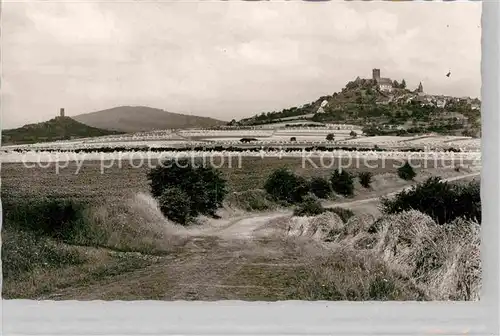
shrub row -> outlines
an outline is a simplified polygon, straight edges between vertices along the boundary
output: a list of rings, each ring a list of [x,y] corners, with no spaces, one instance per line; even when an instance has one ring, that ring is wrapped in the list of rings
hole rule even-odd
[[[347,197],[352,196],[354,191],[354,176],[345,170],[334,170],[329,179],[318,177],[314,177],[309,181],[302,177],[295,174],[286,168],[281,168],[274,171],[268,178],[264,186],[265,191],[277,200],[286,202],[292,204],[302,202],[305,195],[311,193],[317,197],[325,199],[331,196],[332,191]],[[372,175],[370,172],[360,173],[360,179],[361,183],[364,187],[368,188],[371,182]]]
[[[207,146],[185,147],[153,147],[151,148],[146,146],[138,147],[111,147],[89,148],[82,148],[62,150],[56,149],[45,149],[37,150],[37,152],[61,152],[84,153],[92,153],[135,152],[178,152],[195,151],[218,152],[226,151],[235,152],[244,152],[248,151],[253,152],[257,152],[261,151],[263,146],[257,145],[255,147],[223,146]],[[289,152],[304,151],[308,152],[315,151],[332,151],[339,150],[351,152],[365,152],[369,151],[384,152],[395,151],[375,146],[373,147],[334,147],[318,146],[296,147],[290,147],[282,148],[274,146],[264,146],[265,151],[280,151]],[[420,148],[405,148],[403,149],[397,149],[397,151],[406,152],[424,152],[424,149]],[[461,149],[451,148],[443,149],[443,152],[461,152]],[[14,152],[24,153],[28,150],[22,149],[13,149]]]

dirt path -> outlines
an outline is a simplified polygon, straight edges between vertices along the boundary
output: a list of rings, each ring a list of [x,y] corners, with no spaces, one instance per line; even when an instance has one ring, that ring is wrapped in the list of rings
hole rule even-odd
[[[286,215],[288,212],[281,212],[271,213],[269,214],[256,216],[250,215],[237,221],[232,225],[225,228],[215,233],[218,236],[224,239],[249,239],[255,236],[254,235],[253,232],[266,225],[272,220]]]
[[[358,208],[362,205],[366,205],[370,204],[379,203],[381,197],[388,197],[393,196],[401,192],[401,191],[410,189],[415,185],[409,185],[411,186],[406,186],[394,191],[380,195],[380,196],[364,199],[354,201],[338,202],[332,202],[330,201],[323,204],[326,207],[335,207],[350,208],[348,209],[354,208]],[[480,175],[479,171],[474,173],[442,179],[443,181],[450,182],[473,177],[479,176]]]

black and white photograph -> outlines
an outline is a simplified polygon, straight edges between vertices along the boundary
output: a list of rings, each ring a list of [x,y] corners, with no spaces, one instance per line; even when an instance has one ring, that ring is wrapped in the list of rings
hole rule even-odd
[[[292,301],[479,301],[482,281],[481,256],[481,2],[348,1],[344,2],[205,2],[15,1],[2,3],[1,158],[2,245],[2,299],[102,301]]]

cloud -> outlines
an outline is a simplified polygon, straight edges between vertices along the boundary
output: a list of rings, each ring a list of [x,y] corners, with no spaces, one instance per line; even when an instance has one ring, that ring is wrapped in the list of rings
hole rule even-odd
[[[480,25],[481,3],[452,3],[330,2],[326,3],[284,2],[94,2],[47,2],[3,3],[3,104],[2,129],[19,126],[25,123],[47,120],[56,114],[60,107],[65,107],[69,116],[120,105],[147,105],[177,112],[216,117],[228,120],[303,104],[339,90],[356,76],[369,77],[373,67],[382,68],[382,75],[398,80],[405,78],[410,88],[423,81],[425,90],[435,93],[478,96],[480,91]],[[445,75],[449,69],[453,73],[449,79]]]
[[[45,35],[54,42],[64,44],[77,42],[82,44],[95,43],[108,43],[119,37],[120,33],[115,26],[114,16],[99,9],[98,4],[87,2],[75,2],[70,5],[55,2],[51,3],[43,3],[31,2],[26,4],[26,16],[34,25],[39,34]]]

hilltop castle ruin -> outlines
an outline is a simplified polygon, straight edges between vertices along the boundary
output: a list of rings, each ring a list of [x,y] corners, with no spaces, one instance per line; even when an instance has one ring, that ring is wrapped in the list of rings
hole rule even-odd
[[[393,82],[390,78],[381,78],[381,73],[380,69],[373,69],[372,72],[372,80],[376,83],[379,90],[383,92],[390,93],[395,89]],[[421,93],[425,92],[424,91],[422,83],[420,81],[420,83],[416,91],[416,92]]]
[[[384,92],[392,92],[393,90],[393,81],[389,78],[381,78],[381,73],[380,69],[373,69],[372,72],[372,78],[378,86],[379,90],[383,91]]]

